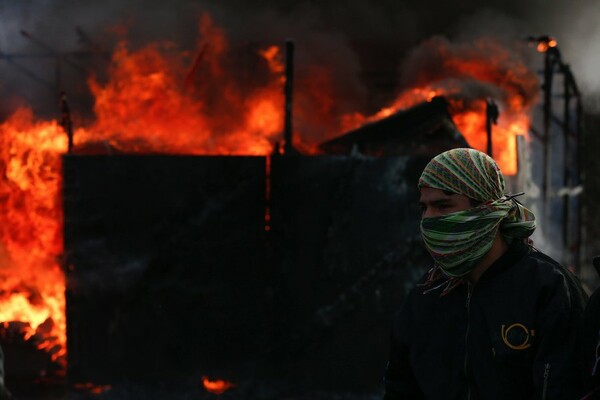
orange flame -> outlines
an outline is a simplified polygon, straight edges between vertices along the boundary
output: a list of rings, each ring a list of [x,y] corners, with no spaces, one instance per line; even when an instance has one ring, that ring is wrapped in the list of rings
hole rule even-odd
[[[229,154],[264,155],[271,151],[273,138],[278,135],[283,124],[283,104],[282,83],[272,78],[264,85],[244,90],[235,86],[224,73],[223,58],[228,47],[223,34],[205,14],[201,19],[201,43],[208,43],[202,62],[193,72],[206,75],[192,92],[184,88],[186,73],[184,54],[173,54],[168,45],[150,45],[132,54],[122,42],[115,51],[109,81],[101,84],[94,76],[89,79],[90,88],[95,97],[96,120],[88,126],[75,130],[75,147],[81,149],[96,142],[116,151],[197,154]],[[0,280],[3,290],[0,296],[0,322],[27,321],[30,325],[23,334],[27,339],[39,334],[44,338],[37,346],[52,353],[53,359],[63,362],[66,350],[65,283],[59,260],[62,253],[62,223],[60,157],[67,149],[67,137],[56,121],[36,122],[30,109],[21,108],[0,126],[0,165],[4,178],[0,191]],[[211,104],[207,99],[218,98],[218,104]]]
[[[426,67],[420,67],[420,75],[415,78],[416,86],[403,91],[390,106],[383,108],[374,115],[366,117],[358,113],[349,115],[342,121],[347,130],[355,128],[365,123],[381,119],[422,102],[429,101],[435,96],[444,96],[449,100],[452,119],[471,147],[485,152],[487,145],[485,96],[470,96],[466,93],[473,81],[482,83],[481,92],[486,90],[495,95],[500,107],[500,114],[497,125],[492,126],[493,148],[493,156],[506,176],[517,174],[517,158],[516,139],[518,135],[528,136],[531,110],[537,99],[539,85],[535,73],[528,68],[505,49],[489,39],[482,39],[469,49],[453,48],[446,42],[434,41],[427,44],[435,48],[435,53],[439,63],[430,73]],[[486,85],[493,85],[494,89],[490,90]]]
[[[205,390],[211,393],[219,395],[236,386],[235,384],[227,381],[221,380],[216,380],[212,381],[207,377],[203,375],[202,380]]]
[[[62,252],[61,224],[62,220],[59,193],[61,179],[59,155],[67,149],[67,137],[55,121],[47,122],[35,122],[31,111],[21,108],[0,126],[0,167],[3,171],[4,181],[0,191],[0,260],[1,264],[0,275],[3,291],[0,297],[0,321],[28,321],[29,326],[24,333],[26,340],[38,333],[46,338],[37,344],[39,348],[51,351],[54,360],[59,360],[65,354],[66,324],[64,309],[64,278],[57,258]]]
[[[280,50],[278,46],[271,46],[266,49],[259,51],[259,54],[268,62],[269,68],[271,71],[277,74],[281,74],[285,71],[285,67],[280,58]]]

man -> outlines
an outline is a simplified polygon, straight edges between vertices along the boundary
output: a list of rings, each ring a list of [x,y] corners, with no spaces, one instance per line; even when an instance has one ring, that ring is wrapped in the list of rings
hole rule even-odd
[[[422,210],[421,230],[424,242],[434,261],[434,266],[410,293],[393,325],[390,356],[385,375],[385,400],[402,399],[452,400],[457,399],[560,399],[577,400],[581,394],[580,369],[577,337],[585,302],[584,295],[576,278],[552,259],[531,247],[527,239],[535,229],[535,216],[512,196],[504,194],[505,186],[502,174],[496,163],[484,153],[471,149],[453,149],[437,156],[426,166],[419,181]]]

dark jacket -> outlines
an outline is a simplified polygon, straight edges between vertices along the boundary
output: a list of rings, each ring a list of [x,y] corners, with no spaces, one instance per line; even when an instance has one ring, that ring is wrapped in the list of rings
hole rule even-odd
[[[554,399],[577,400],[582,392],[578,340],[585,300],[585,296],[578,281],[572,274],[546,255],[521,244],[512,244],[506,253],[485,271],[475,286],[462,284],[441,298],[439,288],[423,295],[423,288],[418,286],[410,293],[394,323],[391,341],[391,353],[385,376],[385,400],[402,399],[452,400],[459,399],[512,399]]]
[[[584,371],[583,371],[585,391],[589,396],[585,399],[596,400],[600,399],[600,288],[597,288],[590,298],[584,314],[584,318],[582,339],[583,361]]]

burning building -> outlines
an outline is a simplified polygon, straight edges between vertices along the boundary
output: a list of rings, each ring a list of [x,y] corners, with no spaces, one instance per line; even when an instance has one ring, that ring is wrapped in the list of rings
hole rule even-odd
[[[511,180],[526,179],[526,167],[519,168],[519,153],[525,153],[531,118],[540,95],[538,75],[517,55],[489,37],[458,45],[435,37],[407,57],[418,68],[411,74],[412,82],[388,106],[371,115],[338,107],[333,72],[320,65],[309,65],[295,77],[294,126],[282,143],[282,128],[289,123],[284,110],[286,77],[282,47],[272,44],[248,44],[240,54],[231,54],[226,34],[206,13],[200,19],[196,48],[184,51],[169,43],[153,43],[134,50],[122,39],[112,53],[105,76],[89,75],[87,85],[94,98],[93,117],[72,115],[63,107],[63,121],[39,119],[25,106],[12,113],[0,126],[3,177],[1,202],[2,306],[3,336],[9,377],[27,376],[31,380],[67,378],[72,387],[109,394],[128,386],[145,385],[179,393],[233,391],[249,398],[327,392],[377,392],[386,354],[389,318],[401,303],[405,291],[429,264],[419,242],[416,180],[424,164],[439,151],[455,147],[489,148],[489,130],[493,132],[493,155]],[[16,350],[43,352],[32,371],[19,371]],[[486,112],[492,98],[500,104],[500,117],[495,126]],[[71,129],[72,152],[68,155],[69,137],[64,131]]]

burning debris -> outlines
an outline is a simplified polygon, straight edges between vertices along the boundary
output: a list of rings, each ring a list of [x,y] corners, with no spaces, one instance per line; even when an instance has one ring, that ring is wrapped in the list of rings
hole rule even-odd
[[[88,382],[88,383],[77,384],[73,385],[73,389],[77,390],[78,391],[82,391],[87,392],[91,394],[96,395],[104,393],[112,389],[112,386],[108,385],[96,385],[92,383]]]

